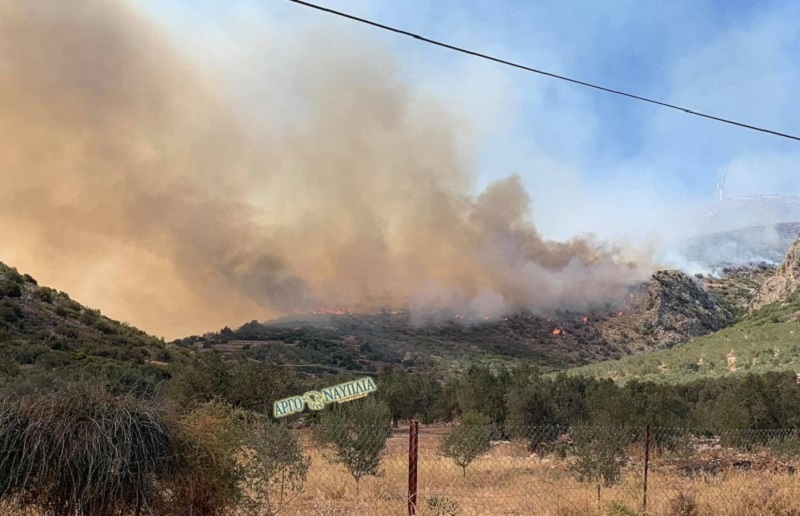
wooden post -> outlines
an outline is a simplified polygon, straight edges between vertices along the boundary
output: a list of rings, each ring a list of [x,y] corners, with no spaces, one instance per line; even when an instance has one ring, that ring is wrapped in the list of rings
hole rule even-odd
[[[418,456],[418,421],[411,420],[409,432],[409,451],[408,474],[408,515],[412,516],[416,515],[417,497],[417,478]]]
[[[645,440],[644,471],[643,488],[643,511],[646,515],[647,509],[647,498],[648,482],[649,460],[650,454],[651,432],[651,427],[648,423],[646,427]]]

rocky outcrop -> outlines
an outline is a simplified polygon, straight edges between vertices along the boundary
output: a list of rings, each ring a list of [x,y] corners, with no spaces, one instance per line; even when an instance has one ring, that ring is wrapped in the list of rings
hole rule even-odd
[[[752,313],[772,304],[788,301],[800,293],[800,235],[789,250],[784,260],[777,269],[774,275],[765,282],[750,304],[750,312]]]
[[[717,274],[705,276],[700,274],[695,276],[700,279],[704,289],[713,297],[723,305],[737,312],[747,312],[752,301],[758,293],[764,283],[774,275],[778,264],[761,263],[744,266],[725,268]]]
[[[604,321],[602,333],[610,342],[618,343],[621,337],[628,341],[628,347],[638,351],[656,348],[663,348],[720,330],[729,324],[735,316],[734,311],[725,306],[703,289],[700,282],[677,270],[657,271],[650,281],[643,286],[630,311],[620,312],[620,316]]]

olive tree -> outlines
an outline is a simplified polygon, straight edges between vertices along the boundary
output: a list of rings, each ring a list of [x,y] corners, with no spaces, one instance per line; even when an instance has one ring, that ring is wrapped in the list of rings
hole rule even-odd
[[[572,432],[574,451],[577,456],[576,462],[571,465],[571,469],[579,481],[596,484],[599,499],[601,487],[609,487],[622,481],[622,469],[627,460],[626,447],[629,441],[628,436],[624,429],[605,427],[574,427]]]
[[[464,477],[466,474],[466,468],[476,458],[490,449],[492,436],[496,433],[494,425],[492,425],[488,416],[475,413],[466,413],[461,423],[453,428],[442,440],[439,448],[442,455],[452,459],[462,470]]]
[[[244,460],[248,474],[245,480],[245,491],[251,493],[248,505],[251,513],[262,514],[269,516],[276,515],[296,498],[302,490],[311,460],[305,455],[296,435],[289,426],[282,422],[274,422],[265,416],[254,416],[246,425],[247,432],[243,439]]]
[[[318,438],[333,449],[335,461],[344,465],[356,482],[356,489],[358,493],[360,478],[379,475],[380,456],[391,433],[391,414],[387,404],[370,398],[363,400],[357,400],[334,406],[331,410],[322,413],[318,427]]]

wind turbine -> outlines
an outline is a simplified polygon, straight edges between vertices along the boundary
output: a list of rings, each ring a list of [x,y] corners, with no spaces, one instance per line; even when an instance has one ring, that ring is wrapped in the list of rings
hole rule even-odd
[[[719,200],[721,203],[724,199],[724,193],[725,185],[728,173],[728,165],[726,165],[726,168],[721,182],[716,185],[719,192]]]

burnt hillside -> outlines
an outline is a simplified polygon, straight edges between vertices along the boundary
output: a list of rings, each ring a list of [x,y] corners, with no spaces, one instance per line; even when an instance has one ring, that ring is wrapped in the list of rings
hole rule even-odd
[[[402,365],[409,369],[423,369],[435,366],[460,366],[471,363],[531,361],[550,369],[586,364],[673,345],[723,328],[733,320],[735,312],[703,288],[703,282],[676,271],[657,272],[649,282],[631,289],[629,296],[615,303],[588,309],[566,309],[543,313],[520,311],[492,320],[469,319],[458,314],[411,314],[406,311],[386,311],[374,314],[314,314],[284,318],[263,323],[253,321],[240,327],[177,340],[173,344],[200,349],[215,349],[260,360],[276,361],[315,372],[349,370],[376,371],[388,365]]]

